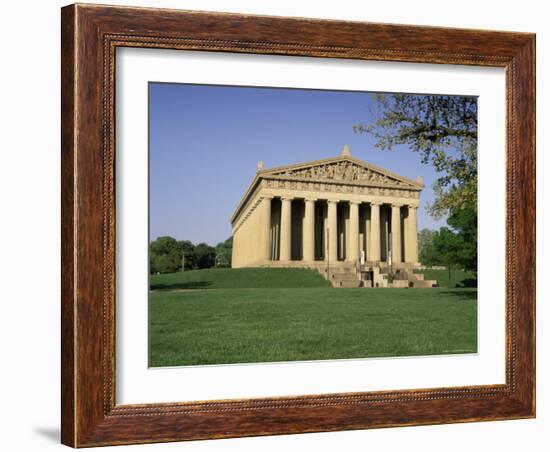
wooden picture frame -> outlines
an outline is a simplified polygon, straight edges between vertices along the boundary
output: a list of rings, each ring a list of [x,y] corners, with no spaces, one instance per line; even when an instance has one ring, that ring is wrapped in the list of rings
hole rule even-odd
[[[367,23],[75,4],[62,8],[62,382],[62,443],[76,447],[329,431],[412,425],[527,418],[535,417],[535,38],[534,34]],[[115,145],[114,122],[115,50],[119,47],[138,47],[373,60],[503,67],[506,71],[506,384],[498,385],[337,394],[200,402],[180,402],[140,405],[116,405],[115,400]]]

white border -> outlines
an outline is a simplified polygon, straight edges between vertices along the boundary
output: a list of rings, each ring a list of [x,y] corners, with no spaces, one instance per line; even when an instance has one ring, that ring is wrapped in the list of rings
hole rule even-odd
[[[117,240],[116,391],[118,404],[186,401],[435,387],[493,384],[505,383],[505,292],[504,288],[505,234],[505,84],[503,69],[460,66],[413,64],[257,55],[248,55],[144,49],[118,48],[117,53],[116,94],[117,121],[116,140]],[[148,369],[147,364],[147,250],[148,236],[147,183],[148,179],[147,92],[148,81],[284,87],[479,95],[479,101],[479,260],[478,353],[474,355],[324,361]]]

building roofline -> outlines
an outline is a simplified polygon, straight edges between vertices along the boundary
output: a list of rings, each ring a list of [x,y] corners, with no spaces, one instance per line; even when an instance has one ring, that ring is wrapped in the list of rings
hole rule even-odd
[[[408,184],[415,188],[421,189],[424,188],[424,184],[400,175],[378,166],[351,156],[338,156],[304,162],[296,164],[282,166],[270,168],[267,168],[258,172],[257,175],[267,175],[270,173],[277,172],[289,169],[299,169],[303,167],[336,162],[341,161],[349,161],[380,173]]]
[[[258,185],[261,179],[266,178],[270,178],[284,177],[284,175],[272,174],[287,170],[293,170],[311,166],[337,162],[348,161],[390,177],[411,186],[410,189],[419,191],[424,188],[424,184],[392,172],[388,170],[356,158],[352,156],[342,155],[339,156],[326,158],[310,161],[294,164],[268,168],[258,171],[249,185],[233,212],[230,218],[232,225],[237,218],[240,212]],[[365,185],[380,186],[377,184],[370,184],[360,184]],[[340,183],[343,181],[337,181]]]

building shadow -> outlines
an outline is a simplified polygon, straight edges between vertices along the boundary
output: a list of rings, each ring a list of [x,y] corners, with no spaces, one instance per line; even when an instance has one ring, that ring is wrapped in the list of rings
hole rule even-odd
[[[458,287],[471,288],[477,288],[478,282],[476,278],[468,278],[464,279],[457,285]]]
[[[179,289],[183,290],[188,289],[206,289],[214,283],[211,281],[190,281],[188,282],[159,283],[151,284],[151,290],[174,290]]]
[[[451,295],[461,300],[477,300],[478,294],[477,295],[477,290],[473,290],[469,289],[462,290],[452,289],[454,290],[445,291],[444,294],[447,295]]]

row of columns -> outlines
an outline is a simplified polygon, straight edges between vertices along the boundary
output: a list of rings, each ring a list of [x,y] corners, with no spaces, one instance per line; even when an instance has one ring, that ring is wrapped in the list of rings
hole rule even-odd
[[[303,222],[303,261],[315,261],[315,225],[314,216],[316,199],[305,198],[305,208]],[[286,261],[291,260],[291,207],[293,198],[281,197],[280,243],[280,261]],[[360,246],[359,239],[359,201],[347,201],[349,205],[349,237],[346,255],[346,261],[355,262],[359,259]],[[416,206],[408,205],[408,217],[404,227],[405,239],[406,262],[413,263],[418,263],[417,223]],[[371,208],[370,219],[371,223],[369,240],[370,246],[368,260],[377,262],[381,260],[380,211],[381,202],[368,202]],[[339,201],[327,200],[328,254],[329,260],[337,260],[338,242],[337,205]],[[401,249],[401,210],[402,204],[391,204],[391,246],[393,262],[402,262]],[[265,220],[265,245],[264,256],[267,261],[270,256],[270,245],[269,236],[271,212],[271,198],[265,196],[262,200],[262,215]]]

